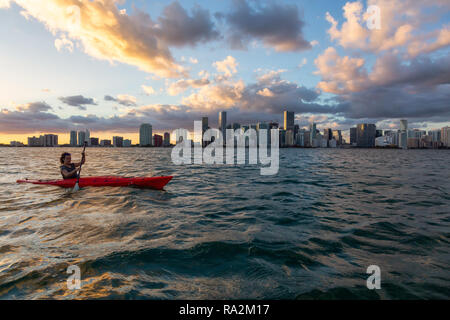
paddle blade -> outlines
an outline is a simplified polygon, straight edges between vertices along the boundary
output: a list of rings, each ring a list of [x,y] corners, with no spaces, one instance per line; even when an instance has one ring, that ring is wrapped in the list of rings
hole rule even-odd
[[[76,183],[73,189],[73,192],[76,192],[80,190],[79,185],[80,184]]]

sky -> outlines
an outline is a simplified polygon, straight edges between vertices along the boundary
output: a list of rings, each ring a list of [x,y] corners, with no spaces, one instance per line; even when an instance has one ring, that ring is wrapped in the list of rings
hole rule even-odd
[[[109,138],[113,135],[123,135],[137,143],[140,123],[151,123],[154,131],[160,133],[178,128],[193,129],[193,121],[208,115],[211,127],[217,127],[218,111],[227,111],[229,123],[251,124],[261,121],[282,121],[282,111],[288,110],[296,112],[296,122],[302,127],[313,121],[320,128],[347,130],[358,123],[376,123],[380,129],[399,128],[399,119],[408,119],[410,127],[430,130],[450,125],[450,2],[446,0],[283,1],[227,0],[205,1],[82,0],[0,0],[0,144],[15,140],[26,142],[26,137],[46,133],[60,134],[60,143],[67,143],[69,130],[90,129],[92,137]]]

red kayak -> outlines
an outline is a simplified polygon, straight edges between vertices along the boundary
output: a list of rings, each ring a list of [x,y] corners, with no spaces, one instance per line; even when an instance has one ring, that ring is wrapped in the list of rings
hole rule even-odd
[[[172,176],[158,177],[142,177],[140,178],[134,177],[103,176],[101,177],[81,177],[79,183],[79,188],[88,187],[131,187],[148,188],[160,190],[173,178]],[[40,185],[48,185],[57,186],[65,188],[73,188],[76,183],[76,179],[67,179],[65,180],[18,180],[17,183],[28,183]]]

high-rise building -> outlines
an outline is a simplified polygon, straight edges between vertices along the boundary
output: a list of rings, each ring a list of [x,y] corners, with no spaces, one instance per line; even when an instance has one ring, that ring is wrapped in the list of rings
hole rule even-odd
[[[209,126],[208,117],[202,117],[202,135],[208,130]]]
[[[43,138],[43,144],[41,143],[42,146],[47,147],[54,147],[58,145],[58,137],[57,135],[49,134],[45,134]]]
[[[448,127],[443,127],[441,130],[441,141],[444,147],[450,148],[450,127],[446,126]]]
[[[86,141],[86,132],[82,131],[79,131],[78,134],[78,146],[83,146],[85,141]]]
[[[292,130],[287,130],[285,136],[285,143],[287,147],[291,147],[294,146],[294,131]]]
[[[92,137],[91,139],[90,137],[89,146],[99,146],[99,138]]]
[[[312,146],[315,144],[313,143],[317,133],[316,124],[312,122],[309,126],[310,130],[308,131],[310,132],[309,137],[309,145]]]
[[[333,137],[333,130],[329,128],[328,129],[324,129],[323,132],[324,139],[327,140],[327,141],[332,139]]]
[[[170,145],[170,134],[169,132],[165,132],[164,135],[163,146],[165,147],[169,147]]]
[[[123,147],[123,137],[118,136],[114,136],[113,139],[113,146],[116,147]]]
[[[357,140],[356,142],[357,128],[355,127],[351,128],[350,129],[350,143],[351,145],[356,144]]]
[[[90,132],[87,128],[85,131],[85,141],[87,142],[88,146],[91,146],[90,141]]]
[[[342,145],[343,143],[342,133],[341,130],[333,130],[332,133],[332,139],[333,137],[336,141],[338,146]],[[330,138],[329,140],[331,140]]]
[[[227,114],[225,111],[221,111],[220,113],[219,111],[219,119],[218,126],[220,131],[221,131],[224,141],[225,141],[226,135],[225,137],[226,132]]]
[[[151,146],[152,144],[152,125],[147,123],[143,123],[145,124],[141,124],[140,129],[140,137],[139,144],[141,147],[146,146]]]
[[[288,131],[289,130],[294,130],[294,120],[295,116],[294,112],[288,111],[284,111],[284,130]]]
[[[408,121],[406,120],[400,120],[400,130],[403,131],[407,131],[408,129]]]
[[[375,147],[376,128],[375,124],[358,124],[357,127],[357,136],[356,138],[358,147]]]
[[[154,146],[157,147],[162,147],[163,141],[163,137],[160,135],[156,134],[153,136],[154,140]]]
[[[75,131],[71,131],[70,134],[70,146],[75,147],[77,146],[77,132]]]

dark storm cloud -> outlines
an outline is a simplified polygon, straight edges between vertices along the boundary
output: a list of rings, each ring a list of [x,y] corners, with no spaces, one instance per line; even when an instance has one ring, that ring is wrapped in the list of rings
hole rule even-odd
[[[94,99],[90,98],[85,98],[84,96],[80,95],[75,95],[77,96],[60,97],[59,100],[68,105],[72,106],[77,107],[81,110],[86,110],[85,104],[86,105],[96,105]]]
[[[246,49],[248,41],[254,38],[260,40],[267,46],[273,47],[278,51],[298,51],[312,48],[310,42],[304,39],[303,32],[304,21],[300,18],[298,9],[296,5],[282,5],[272,2],[264,6],[255,2],[255,8],[250,6],[246,0],[234,0],[233,5],[234,9],[229,13],[224,16],[230,28],[229,33],[229,39],[230,44],[233,49]],[[219,13],[215,16],[220,19],[223,15]]]
[[[206,42],[220,38],[219,37],[219,33],[216,29],[208,10],[203,9],[197,5],[191,11],[192,15],[190,16],[186,10],[177,2],[174,2],[164,8],[162,16],[158,18],[158,28],[156,28],[156,33],[162,41],[170,45],[180,47],[187,45],[194,46],[200,42]]]
[[[404,64],[398,57],[386,56],[379,60],[375,66],[373,75],[369,76],[372,80],[371,85],[366,89],[359,92],[351,92],[336,98],[341,102],[348,102],[348,107],[343,111],[346,117],[353,118],[362,118],[367,117],[376,119],[389,118],[412,118],[441,117],[441,121],[450,121],[450,57],[445,57],[434,60],[427,58],[415,59],[408,64]]]

